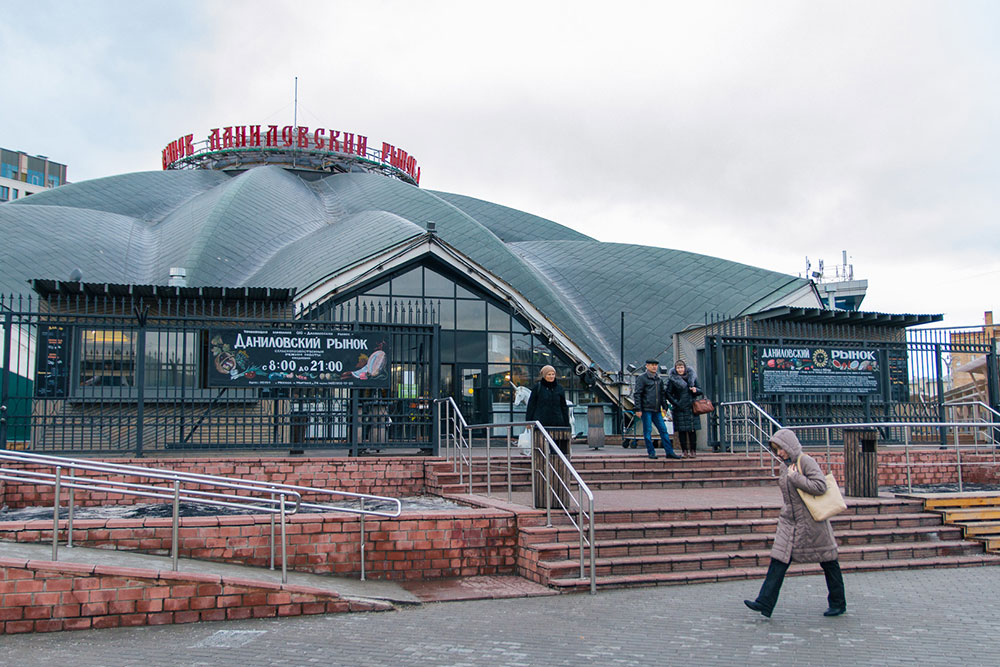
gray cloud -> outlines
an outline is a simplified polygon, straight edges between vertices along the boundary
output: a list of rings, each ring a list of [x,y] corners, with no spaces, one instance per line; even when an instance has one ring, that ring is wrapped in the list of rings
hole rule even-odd
[[[804,255],[837,263],[842,249],[850,249],[859,274],[872,280],[866,308],[894,311],[947,311],[950,318],[970,323],[995,304],[998,235],[990,230],[997,210],[998,152],[998,6],[989,2],[822,1],[818,2],[509,2],[501,5],[461,2],[249,2],[169,3],[67,2],[18,5],[0,28],[0,45],[19,60],[13,85],[33,93],[0,109],[3,145],[67,161],[73,179],[159,167],[159,149],[178,134],[238,123],[291,122],[293,77],[300,79],[299,123],[358,131],[397,144],[419,158],[425,187],[468,194],[554,219],[603,240],[648,243],[692,250],[791,273],[804,270]]]

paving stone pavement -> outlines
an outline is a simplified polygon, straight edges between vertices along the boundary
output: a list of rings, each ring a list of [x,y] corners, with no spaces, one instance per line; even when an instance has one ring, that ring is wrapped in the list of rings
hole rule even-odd
[[[774,616],[769,620],[744,608],[741,600],[755,596],[760,581],[744,581],[530,598],[436,603],[387,612],[26,635],[0,636],[0,665],[144,666],[289,665],[381,666],[422,665],[446,666],[613,665],[931,665],[996,666],[1000,652],[1000,569],[991,567],[850,574],[846,578],[849,612],[839,618],[824,618],[825,586],[822,576],[787,578]]]

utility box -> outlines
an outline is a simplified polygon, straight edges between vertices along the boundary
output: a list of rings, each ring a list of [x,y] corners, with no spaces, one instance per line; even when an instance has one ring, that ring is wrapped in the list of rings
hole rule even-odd
[[[844,486],[847,496],[858,497],[878,497],[878,472],[877,449],[878,430],[869,428],[845,428],[843,432],[844,446]]]

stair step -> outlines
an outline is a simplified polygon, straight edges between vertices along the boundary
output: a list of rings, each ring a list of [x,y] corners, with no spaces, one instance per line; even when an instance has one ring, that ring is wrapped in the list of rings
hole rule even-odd
[[[740,569],[767,566],[770,556],[768,548],[724,553],[630,556],[595,559],[595,566],[599,576],[652,573]],[[976,555],[985,553],[982,543],[958,540],[956,541],[897,543],[858,546],[848,545],[839,548],[839,559],[842,564],[860,561],[878,561]],[[550,580],[564,577],[565,573],[579,568],[579,559],[567,559],[558,561],[539,561],[538,570],[548,573]]]
[[[763,579],[768,569],[763,566],[727,570],[649,573],[644,574],[599,576],[596,581],[598,589],[667,585],[676,585],[752,579]],[[890,559],[878,561],[841,561],[841,570],[847,573],[877,570],[881,571],[906,569],[1000,565],[1000,555],[982,554],[974,555],[908,559]],[[566,591],[577,590],[589,590],[590,582],[588,578],[563,577],[550,580],[549,585]],[[823,570],[817,565],[802,565],[792,564],[787,576],[821,574]]]
[[[1000,491],[994,492],[975,492],[932,494],[922,494],[918,497],[923,498],[926,509],[967,508],[982,506],[995,506],[1000,507]]]
[[[960,521],[953,524],[962,527],[967,537],[971,537],[984,536],[996,534],[1000,535],[1000,521],[988,521],[974,522]]]
[[[711,554],[757,550],[771,550],[774,537],[773,531],[768,533],[753,533],[663,538],[645,538],[622,540],[598,540],[596,550],[598,558],[615,558],[633,556],[671,556],[683,554]],[[963,542],[960,529],[937,525],[905,530],[891,529],[846,531],[838,532],[837,539],[842,548],[849,546],[882,545],[909,543],[916,544],[948,542]],[[575,542],[551,542],[532,545],[540,561],[549,561],[553,559],[574,560],[579,558],[579,539]]]
[[[777,521],[776,515],[763,518],[684,521],[595,523],[595,539],[599,541],[653,538],[673,538],[718,535],[739,535],[761,533],[774,533]],[[858,531],[929,527],[942,527],[939,515],[927,513],[907,513],[864,516],[843,514],[832,519],[835,532],[839,537],[844,531]],[[523,529],[524,543],[530,545],[546,543],[579,541],[578,532],[569,525],[547,527],[543,525]]]
[[[934,510],[942,514],[946,523],[952,523],[962,521],[987,520],[1000,520],[1000,507],[990,507],[988,508],[958,509],[954,509]]]

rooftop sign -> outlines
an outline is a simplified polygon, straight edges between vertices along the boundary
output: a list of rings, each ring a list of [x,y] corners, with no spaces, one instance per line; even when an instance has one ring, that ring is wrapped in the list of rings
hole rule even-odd
[[[296,166],[307,168],[321,168],[337,162],[367,163],[397,176],[405,176],[404,180],[419,185],[420,169],[415,158],[404,150],[385,142],[381,143],[381,150],[368,148],[368,136],[351,132],[302,126],[254,125],[236,125],[211,129],[207,138],[196,142],[193,134],[187,134],[167,144],[162,151],[162,168],[166,170],[197,166],[222,168],[255,163],[255,153],[260,163],[272,163],[282,158]]]

